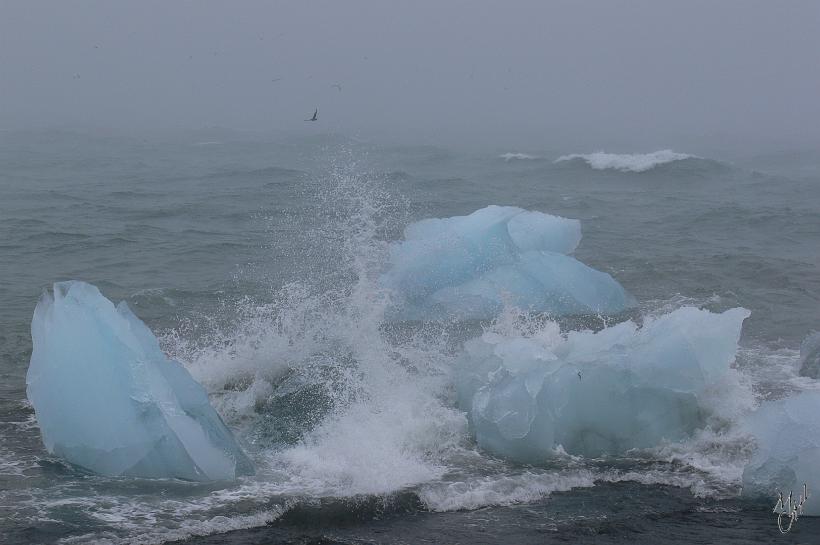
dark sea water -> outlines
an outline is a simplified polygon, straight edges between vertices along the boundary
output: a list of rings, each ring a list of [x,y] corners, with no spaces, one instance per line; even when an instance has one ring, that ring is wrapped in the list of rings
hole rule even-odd
[[[465,415],[452,402],[452,366],[463,340],[480,332],[483,324],[465,323],[442,329],[386,324],[378,283],[389,241],[400,238],[404,226],[420,218],[462,215],[491,204],[512,205],[582,220],[583,239],[575,254],[582,262],[613,275],[640,302],[635,319],[690,304],[718,311],[741,305],[753,312],[744,327],[736,364],[758,399],[775,398],[810,385],[795,373],[801,339],[820,326],[820,152],[792,151],[723,158],[718,154],[667,161],[627,158],[627,172],[578,158],[555,162],[560,155],[596,150],[503,149],[465,152],[426,146],[387,146],[334,135],[284,138],[214,129],[187,133],[132,135],[62,131],[0,132],[0,543],[160,543],[188,538],[194,543],[820,543],[820,520],[804,516],[787,537],[778,532],[769,501],[740,498],[740,474],[751,449],[748,439],[727,429],[625,456],[590,460],[569,458],[534,466],[517,465],[482,453],[470,438]],[[25,376],[31,351],[30,320],[39,295],[57,280],[91,281],[112,301],[124,300],[157,334],[165,351],[186,365],[256,463],[257,473],[231,484],[103,478],[68,465],[44,451],[32,408],[26,401]]]

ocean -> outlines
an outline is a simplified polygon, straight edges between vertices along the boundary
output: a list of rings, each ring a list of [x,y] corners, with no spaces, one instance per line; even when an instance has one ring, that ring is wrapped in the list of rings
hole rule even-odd
[[[513,463],[477,447],[465,414],[454,403],[453,369],[465,341],[490,327],[480,320],[443,324],[395,323],[385,319],[386,295],[380,284],[391,241],[401,240],[404,227],[423,218],[465,215],[489,205],[509,205],[580,220],[584,237],[574,255],[583,263],[614,276],[639,303],[628,318],[638,321],[690,305],[718,312],[739,306],[750,310],[734,365],[752,393],[751,405],[816,386],[796,373],[801,341],[820,324],[820,153],[796,150],[731,155],[658,149],[598,152],[594,149],[503,149],[477,151],[422,145],[390,145],[339,135],[287,136],[213,129],[132,135],[110,131],[37,130],[0,132],[0,543],[387,543],[820,543],[819,519],[801,516],[791,534],[781,536],[771,510],[777,498],[751,499],[741,495],[741,474],[751,452],[750,439],[732,428],[704,430],[688,440],[601,458],[561,457],[538,464]],[[124,300],[159,338],[164,352],[187,366],[256,465],[256,474],[227,484],[101,477],[65,463],[45,452],[32,406],[26,401],[26,373],[31,353],[30,319],[41,293],[58,280],[93,282],[112,301]],[[610,325],[589,321],[559,320],[562,330]]]

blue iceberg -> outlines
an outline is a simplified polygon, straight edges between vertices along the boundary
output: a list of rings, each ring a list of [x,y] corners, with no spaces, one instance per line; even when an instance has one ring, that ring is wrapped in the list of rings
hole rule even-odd
[[[398,294],[396,318],[418,320],[452,317],[464,319],[488,319],[494,317],[507,304],[524,310],[549,313],[553,315],[617,314],[634,305],[634,299],[610,275],[590,268],[569,255],[581,240],[580,221],[507,206],[489,206],[466,216],[423,220],[408,226],[404,233],[404,240],[393,243],[390,249],[390,267],[383,277],[384,284]]]
[[[36,307],[32,323],[33,350],[27,376],[27,395],[35,410],[45,446],[49,452],[79,466],[104,475],[155,478],[177,478],[196,481],[231,480],[240,474],[253,473],[253,466],[209,402],[206,392],[180,363],[168,359],[160,349],[157,339],[123,302],[115,306],[92,285],[76,281],[55,283],[52,295],[45,293]]]
[[[802,493],[804,483],[808,487],[809,497],[803,508],[805,515],[820,516],[820,429],[820,391],[806,391],[784,399],[764,402],[744,423],[745,430],[755,438],[757,448],[753,457],[745,467],[742,478],[744,495],[770,498],[773,504],[779,491],[786,496],[792,491],[795,499]]]
[[[465,344],[465,353],[458,367],[456,385],[460,407],[467,411],[478,446],[498,455],[521,462],[538,463],[563,449],[566,453],[588,456],[622,453],[630,449],[655,447],[665,440],[679,442],[707,423],[715,385],[729,379],[730,365],[734,360],[742,325],[749,312],[741,307],[718,314],[686,306],[661,317],[647,319],[641,328],[629,321],[598,331],[576,331],[563,335],[554,321],[527,333],[489,331]]]

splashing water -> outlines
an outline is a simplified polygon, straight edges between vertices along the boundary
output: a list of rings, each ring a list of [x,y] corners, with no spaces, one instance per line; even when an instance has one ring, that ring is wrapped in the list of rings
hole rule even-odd
[[[666,149],[644,154],[614,154],[601,151],[588,154],[572,154],[562,156],[555,160],[556,163],[578,160],[582,160],[595,170],[603,170],[610,169],[625,172],[645,172],[658,166],[687,159],[698,158],[695,156]]]
[[[448,401],[448,357],[441,338],[431,344],[431,335],[416,331],[401,341],[383,327],[383,316],[391,295],[378,284],[388,246],[382,236],[396,215],[395,201],[379,184],[379,179],[357,175],[349,168],[333,170],[315,205],[323,212],[311,215],[325,220],[309,229],[311,239],[322,241],[312,252],[321,253],[320,274],[306,282],[288,284],[276,293],[272,303],[257,305],[245,300],[239,324],[233,334],[218,332],[215,342],[191,345],[172,332],[164,338],[168,350],[187,363],[194,376],[213,393],[216,406],[229,422],[244,429],[262,469],[270,479],[285,474],[288,491],[314,495],[349,496],[359,494],[382,494],[440,477],[448,470],[444,454],[466,442],[466,417]]]

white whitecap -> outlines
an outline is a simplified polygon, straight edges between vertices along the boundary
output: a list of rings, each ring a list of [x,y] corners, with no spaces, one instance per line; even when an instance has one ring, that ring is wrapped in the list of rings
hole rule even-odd
[[[507,162],[518,160],[535,160],[541,157],[524,153],[512,152],[508,152],[497,156]]]
[[[570,161],[578,159],[584,161],[592,168],[596,170],[616,170],[624,172],[644,172],[661,165],[677,161],[699,157],[666,149],[644,154],[620,154],[608,153],[601,151],[588,154],[572,154],[562,156],[555,160],[555,163]]]

